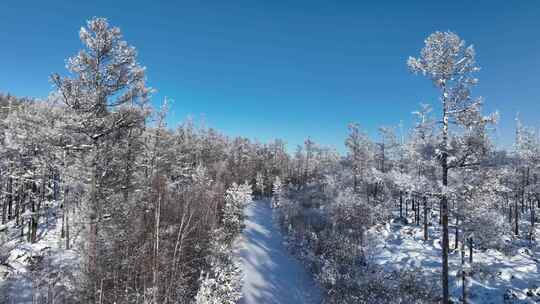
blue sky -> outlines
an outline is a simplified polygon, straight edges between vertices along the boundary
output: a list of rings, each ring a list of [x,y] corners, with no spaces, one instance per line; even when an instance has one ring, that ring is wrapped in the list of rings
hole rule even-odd
[[[520,111],[525,124],[540,128],[540,1],[378,1],[368,4],[357,1],[118,1],[4,1],[0,2],[0,90],[23,96],[45,96],[53,89],[47,78],[53,72],[63,72],[65,59],[79,50],[78,30],[91,16],[103,16],[122,29],[126,40],[138,49],[140,63],[147,67],[148,84],[158,90],[152,100],[157,104],[166,96],[173,99],[169,124],[173,125],[191,115],[230,135],[240,135],[265,141],[277,137],[287,141],[291,150],[308,135],[321,144],[333,146],[342,152],[348,122],[358,122],[375,137],[379,125],[397,125],[402,119],[406,126],[410,125],[413,111],[420,102],[438,103],[436,92],[428,80],[410,73],[405,63],[409,55],[417,56],[427,35],[436,30],[451,30],[476,47],[478,64],[483,68],[478,75],[480,82],[474,93],[485,98],[486,112],[500,110],[501,118],[495,138],[498,144],[508,146],[513,141],[515,112]]]

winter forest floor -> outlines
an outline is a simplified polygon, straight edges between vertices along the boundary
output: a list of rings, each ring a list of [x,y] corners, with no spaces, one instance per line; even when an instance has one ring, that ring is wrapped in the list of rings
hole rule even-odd
[[[507,298],[505,303],[540,303],[540,245],[531,246],[526,240],[511,240],[511,251],[507,255],[496,249],[480,250],[474,249],[474,276],[468,278],[467,288],[468,292],[468,304],[475,304],[502,303],[503,299]],[[370,231],[377,240],[370,254],[371,261],[383,266],[387,271],[403,269],[417,269],[435,281],[440,280],[441,258],[440,230],[435,223],[429,225],[429,241],[423,241],[423,227],[412,224],[403,225],[397,221],[390,224],[376,226]],[[460,268],[461,258],[459,249],[454,249],[455,239],[451,228],[449,261],[450,267],[450,291],[456,301],[460,298],[462,290],[462,282],[458,272]],[[468,260],[470,252],[466,249],[466,259]],[[432,218],[437,221],[435,213]],[[408,222],[413,222],[411,217]],[[537,236],[540,230],[537,228]]]
[[[245,229],[235,245],[235,254],[242,269],[244,278],[241,304],[315,304],[321,301],[321,290],[299,260],[289,254],[279,228],[273,221],[272,210],[268,201],[254,201],[245,208]],[[53,204],[47,211],[47,215],[41,218],[36,243],[31,244],[22,237],[20,228],[12,221],[1,227],[0,269],[0,303],[30,303],[45,296],[35,292],[36,287],[45,284],[69,287],[56,279],[69,276],[77,267],[80,254],[72,250],[63,250],[65,240],[60,238],[61,228],[61,216],[57,206]],[[506,295],[508,303],[540,303],[540,245],[531,246],[523,239],[509,240],[511,251],[506,254],[494,249],[474,249],[474,275],[468,279],[468,304],[502,303]],[[400,269],[416,269],[436,281],[440,280],[441,252],[437,212],[432,212],[432,222],[429,226],[429,241],[423,241],[422,226],[415,225],[409,216],[409,225],[398,221],[374,226],[369,232],[372,241],[368,254],[370,261],[384,267],[388,272]],[[456,303],[461,294],[461,281],[456,272],[460,269],[460,250],[450,250],[450,283],[451,293]],[[454,235],[450,232],[450,246],[454,249]],[[524,221],[520,230],[525,231],[528,224]],[[45,268],[49,271],[40,272],[40,268]],[[539,226],[536,235],[540,235]]]
[[[24,230],[25,234],[21,237],[21,228],[16,226],[14,219],[0,228],[1,245],[0,252],[0,304],[7,303],[35,303],[47,296],[36,292],[37,287],[46,289],[53,286],[57,287],[63,284],[62,278],[67,278],[76,271],[80,255],[72,250],[64,250],[65,239],[60,238],[61,225],[60,212],[56,203],[51,206],[46,209],[46,215],[40,218],[36,242],[32,244],[26,240],[27,229]],[[64,285],[56,290],[56,297],[61,296],[62,291],[70,287]]]
[[[242,290],[243,296],[240,304],[297,304],[320,303],[321,293],[319,288],[298,260],[288,254],[286,247],[283,243],[283,239],[279,229],[273,222],[272,210],[268,201],[254,201],[245,210],[246,219],[243,233],[236,245],[236,254],[243,270],[244,282]]]

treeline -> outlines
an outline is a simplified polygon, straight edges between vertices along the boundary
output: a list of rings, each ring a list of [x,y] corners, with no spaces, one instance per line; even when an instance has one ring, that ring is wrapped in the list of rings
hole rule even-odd
[[[58,240],[38,256],[32,256],[33,298],[36,303],[188,303],[195,301],[206,304],[210,297],[221,304],[238,297],[239,279],[237,270],[231,259],[231,243],[241,229],[242,207],[251,197],[251,187],[258,173],[265,176],[286,175],[288,156],[282,141],[263,144],[239,137],[229,138],[211,128],[199,127],[190,120],[174,129],[166,125],[167,102],[160,110],[152,109],[150,102],[152,90],[145,85],[145,70],[137,62],[135,49],[122,40],[121,31],[102,18],[93,18],[79,33],[84,48],[67,60],[68,73],[52,75],[51,80],[57,89],[45,100],[23,99],[0,94],[1,113],[0,130],[0,195],[2,230],[10,236],[14,230],[29,243],[41,242],[47,233],[58,231]],[[1,244],[1,262],[5,264],[14,243]],[[222,293],[222,284],[211,284],[226,277],[236,292]],[[201,283],[205,288],[196,298]]]
[[[157,110],[150,105],[152,90],[146,86],[145,71],[136,60],[136,50],[123,41],[120,30],[101,18],[93,18],[79,33],[84,48],[67,60],[68,73],[50,77],[56,89],[46,100],[21,99],[0,94],[0,195],[2,231],[15,232],[29,243],[41,242],[48,231],[58,231],[58,242],[47,253],[31,259],[36,303],[234,303],[239,299],[240,273],[232,259],[232,243],[242,228],[242,207],[253,195],[273,197],[273,205],[279,209],[279,219],[294,251],[301,257],[323,286],[328,303],[412,303],[449,302],[448,252],[455,247],[463,256],[459,274],[464,281],[475,251],[494,247],[510,255],[516,242],[535,244],[536,211],[540,206],[540,142],[536,133],[518,123],[514,151],[498,151],[490,141],[490,132],[497,115],[484,116],[481,112],[482,100],[471,95],[477,69],[474,50],[452,32],[437,32],[428,37],[419,57],[407,61],[412,71],[426,76],[440,93],[442,115],[435,115],[428,104],[416,111],[414,128],[398,133],[394,127],[382,127],[377,140],[372,139],[356,124],[351,124],[345,143],[349,152],[345,157],[308,139],[289,156],[282,140],[263,144],[240,137],[232,138],[189,120],[175,128],[166,125],[167,101]],[[372,262],[372,250],[379,236],[373,231],[387,223],[422,227],[424,240],[429,240],[434,232],[441,238],[442,264],[440,284],[432,284],[415,268],[389,274]],[[4,264],[12,245],[8,241],[0,249],[0,263]]]
[[[315,275],[326,292],[325,302],[331,303],[451,303],[450,288],[461,286],[460,302],[467,302],[467,277],[480,274],[474,262],[474,252],[491,249],[499,250],[511,257],[521,245],[536,247],[536,216],[540,203],[540,141],[537,133],[518,122],[514,148],[509,151],[499,150],[489,141],[498,114],[484,116],[481,112],[483,100],[472,96],[472,90],[478,80],[474,75],[478,71],[474,49],[452,32],[436,32],[427,38],[418,58],[409,58],[408,65],[413,72],[426,76],[441,95],[436,116],[430,105],[423,105],[414,113],[415,121],[411,130],[394,127],[380,127],[377,139],[373,139],[356,124],[349,125],[349,134],[345,141],[348,152],[344,159],[328,154],[320,154],[321,158],[311,157],[317,146],[309,139],[290,161],[295,173],[289,180],[292,184],[277,178],[274,183],[273,205],[279,209],[280,222],[289,239],[289,246]],[[423,269],[412,268],[390,273],[373,261],[374,250],[383,238],[382,234],[387,223],[395,227],[409,226],[421,228],[424,242],[436,237],[441,243],[441,260],[440,279],[434,285]],[[460,269],[450,269],[448,260],[450,251],[460,251],[461,263]]]

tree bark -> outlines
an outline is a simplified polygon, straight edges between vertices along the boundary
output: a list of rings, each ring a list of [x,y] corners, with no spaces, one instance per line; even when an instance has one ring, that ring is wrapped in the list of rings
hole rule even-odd
[[[459,217],[456,213],[455,234],[455,243],[454,248],[457,249],[458,249],[459,237]]]
[[[403,194],[401,190],[400,193],[400,218],[403,218]]]
[[[161,189],[159,189],[160,193],[158,195],[158,200],[155,212],[155,234],[154,253],[154,257],[153,274],[152,278],[153,290],[153,304],[158,304],[158,277],[159,255],[159,246],[160,222],[161,202],[163,194],[161,193]]]
[[[517,237],[519,234],[519,210],[518,201],[518,197],[516,197],[514,209],[514,222],[515,220],[514,227],[514,233]]]
[[[413,212],[413,219],[416,224],[416,214],[415,203],[414,196],[411,196],[411,208]]]
[[[30,221],[29,240],[32,243],[34,243],[36,239],[37,224],[38,220],[36,206],[35,199],[31,197],[30,196],[31,204],[31,211],[32,213]]]
[[[469,261],[472,265],[473,261],[473,240],[472,236],[468,238],[469,252]]]
[[[442,199],[439,203],[439,225],[443,226],[442,225]]]
[[[354,181],[354,193],[357,193],[357,186],[358,184],[357,180],[357,176],[356,171],[353,175]]]
[[[448,304],[449,302],[449,281],[448,274],[449,276],[448,259],[449,240],[448,221],[448,210],[447,199],[444,194],[441,201],[442,225],[442,274],[443,296],[443,303]],[[447,185],[447,170],[445,165],[444,167],[443,172],[443,185]]]
[[[97,281],[100,276],[98,266],[98,229],[99,213],[98,182],[98,157],[99,151],[97,143],[94,142],[94,154],[92,162],[92,172],[90,193],[89,232],[89,237],[87,253],[88,257],[88,271],[90,287],[89,289],[90,298],[89,302],[95,302],[96,300],[95,296],[100,286]]]
[[[462,270],[462,298],[463,304],[466,304],[467,302],[467,293],[466,286],[467,288],[466,271],[464,270]]]
[[[65,236],[66,240],[65,241],[66,250],[70,250],[70,238],[69,217],[69,205],[68,207],[69,201],[69,196],[68,198],[69,192],[69,187],[68,189],[66,185],[64,197],[64,208],[63,212],[65,224]]]
[[[6,199],[7,197],[8,209],[8,214],[7,219],[10,220],[11,220],[13,216],[12,212],[13,198],[13,180],[11,176],[8,179],[8,184],[7,191],[8,193]]]
[[[132,133],[133,131],[130,129],[128,133],[127,139],[127,143],[125,167],[125,172],[123,190],[123,196],[124,204],[128,205],[129,199],[129,195],[131,187],[132,169],[133,157],[132,140],[133,142]]]
[[[420,201],[418,200],[416,200],[416,225],[419,226],[420,224]]]
[[[407,199],[405,199],[405,218],[409,217],[408,216],[408,204],[409,200]]]
[[[535,237],[535,220],[536,222],[535,213],[535,207],[533,202],[532,199],[530,204],[531,222],[531,233],[530,238],[531,244]]]
[[[14,216],[16,221],[16,225],[19,225],[20,223],[19,213],[20,209],[21,201],[21,192],[20,188],[24,186],[23,185],[20,185],[18,190],[17,188],[17,195],[14,201],[15,206],[14,207],[15,210],[13,211],[15,212]]]
[[[7,221],[7,195],[6,195],[2,197],[2,224],[5,224]],[[3,182],[1,185],[3,186]]]
[[[443,304],[449,304],[449,278],[448,255],[449,244],[448,225],[448,202],[446,193],[446,189],[448,185],[448,133],[449,121],[446,97],[446,89],[443,88],[443,131],[442,142],[443,150],[441,162],[442,172],[442,176],[443,194],[441,200],[442,243],[442,270]]]
[[[424,197],[424,241],[427,241],[428,239],[428,216],[427,199],[428,198]]]

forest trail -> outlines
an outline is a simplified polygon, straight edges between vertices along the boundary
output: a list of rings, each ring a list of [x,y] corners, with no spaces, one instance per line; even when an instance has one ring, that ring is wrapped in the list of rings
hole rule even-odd
[[[254,201],[245,208],[246,219],[245,223],[246,227],[237,243],[235,252],[240,262],[244,277],[244,281],[242,291],[243,297],[240,304],[311,304],[320,303],[321,291],[310,275],[306,272],[302,264],[288,253],[279,229],[272,221],[272,210],[268,201]]]

